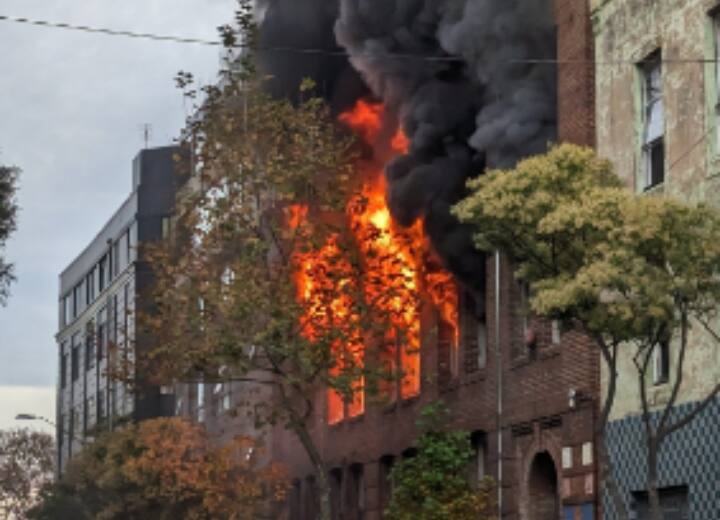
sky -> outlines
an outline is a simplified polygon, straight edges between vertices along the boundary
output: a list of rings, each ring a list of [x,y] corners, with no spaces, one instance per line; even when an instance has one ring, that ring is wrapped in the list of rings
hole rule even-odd
[[[0,428],[27,426],[14,420],[16,413],[33,413],[54,420],[57,349],[54,336],[58,329],[58,275],[96,234],[131,191],[131,160],[144,145],[143,124],[151,125],[150,147],[171,144],[182,128],[187,108],[173,81],[178,70],[190,71],[204,84],[215,81],[220,53],[217,47],[133,39],[48,28],[0,21],[0,130],[0,164],[21,167],[18,228],[4,253],[16,266],[17,280],[7,307],[0,307]],[[216,27],[232,21],[234,0],[0,0],[0,15],[142,32],[216,40]]]

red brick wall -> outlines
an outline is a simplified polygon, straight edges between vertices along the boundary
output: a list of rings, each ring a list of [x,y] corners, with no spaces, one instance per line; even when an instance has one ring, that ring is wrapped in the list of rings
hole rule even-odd
[[[568,392],[572,387],[593,398],[597,396],[599,384],[599,359],[589,342],[574,331],[564,334],[560,345],[550,345],[550,324],[537,324],[538,346],[534,354],[529,353],[523,342],[522,323],[518,314],[520,295],[509,265],[503,259],[500,283],[500,346],[502,351],[503,403],[504,410],[501,420],[503,435],[503,518],[514,519],[524,517],[528,507],[527,489],[521,483],[526,481],[530,465],[536,453],[547,450],[553,458],[558,471],[559,493],[568,488],[564,504],[593,500],[592,493],[586,493],[585,486],[594,473],[594,467],[578,468],[581,444],[592,440],[595,414],[594,401],[588,401],[571,410],[568,404]],[[488,354],[486,367],[474,374],[464,375],[441,390],[437,384],[437,356],[434,331],[436,316],[431,308],[426,309],[423,318],[425,336],[422,347],[422,392],[418,398],[386,408],[369,406],[363,416],[328,427],[324,421],[324,400],[319,398],[313,435],[330,468],[349,468],[351,464],[363,463],[366,495],[365,519],[379,518],[380,458],[389,455],[399,457],[416,439],[415,421],[423,405],[440,397],[451,407],[456,427],[487,433],[488,474],[494,476],[497,470],[497,359],[495,355],[495,295],[494,260],[487,263],[487,306]],[[559,140],[594,146],[595,141],[592,31],[588,4],[583,0],[555,0],[555,7],[558,30],[558,109]],[[273,437],[273,454],[304,482],[312,469],[301,447],[290,432],[278,429]],[[560,468],[562,446],[571,446],[575,455],[573,468],[565,471]],[[521,356],[513,357],[513,350],[523,352]]]

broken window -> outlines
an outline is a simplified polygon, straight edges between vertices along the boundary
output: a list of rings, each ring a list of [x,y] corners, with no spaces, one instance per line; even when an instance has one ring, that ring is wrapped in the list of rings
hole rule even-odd
[[[662,95],[662,73],[661,56],[659,52],[652,55],[641,64],[641,70],[643,83],[642,88],[643,145],[642,150],[644,169],[644,188],[649,189],[664,182],[664,109]]]

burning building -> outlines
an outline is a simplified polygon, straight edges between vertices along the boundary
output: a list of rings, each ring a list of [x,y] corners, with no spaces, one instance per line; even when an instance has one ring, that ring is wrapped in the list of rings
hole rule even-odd
[[[495,478],[500,518],[557,519],[563,509],[566,518],[593,518],[597,511],[597,484],[594,451],[594,420],[597,408],[598,362],[590,344],[580,334],[528,318],[524,312],[525,289],[514,280],[512,265],[504,257],[485,258],[474,249],[469,231],[450,215],[450,207],[463,196],[467,179],[481,174],[486,167],[511,167],[518,159],[543,151],[551,141],[567,141],[594,146],[592,39],[588,4],[575,0],[338,0],[268,0],[260,2],[264,15],[260,30],[261,46],[317,50],[299,58],[291,52],[261,53],[262,65],[271,78],[267,87],[276,95],[290,95],[304,76],[313,77],[343,123],[358,135],[370,151],[358,168],[362,186],[358,200],[348,200],[348,211],[358,240],[368,249],[382,249],[391,262],[367,263],[375,281],[366,291],[382,293],[384,284],[397,283],[408,299],[384,302],[408,332],[402,343],[384,350],[388,367],[401,367],[403,375],[394,387],[383,389],[390,398],[381,404],[367,403],[361,387],[349,402],[330,390],[319,396],[312,427],[314,438],[329,465],[336,518],[379,518],[390,496],[389,472],[394,461],[412,454],[417,414],[424,405],[441,397],[451,410],[457,427],[471,431],[476,453],[475,474]],[[295,479],[289,508],[292,519],[316,518],[313,468],[291,434],[279,429],[273,434],[272,453],[289,467]],[[313,286],[303,278],[303,270],[321,257],[301,257],[297,276],[298,296],[313,313]],[[362,358],[362,339],[341,347]],[[332,304],[352,315],[351,306],[339,299]]]

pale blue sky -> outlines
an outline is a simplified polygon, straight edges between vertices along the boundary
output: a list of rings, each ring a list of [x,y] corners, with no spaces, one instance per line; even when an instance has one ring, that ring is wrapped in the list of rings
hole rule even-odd
[[[92,238],[130,191],[131,160],[143,145],[142,124],[152,124],[151,146],[164,146],[177,136],[185,118],[185,106],[172,78],[179,69],[190,71],[206,83],[214,80],[220,58],[217,47],[147,41],[42,28],[0,21],[0,126],[0,162],[22,168],[19,229],[10,242],[6,255],[16,264],[18,278],[7,307],[0,307],[0,428],[13,425],[12,418],[17,412],[52,414],[56,373],[57,290],[59,273]],[[217,26],[232,21],[234,0],[54,0],[2,0],[0,14],[86,25],[209,39],[215,39]]]

